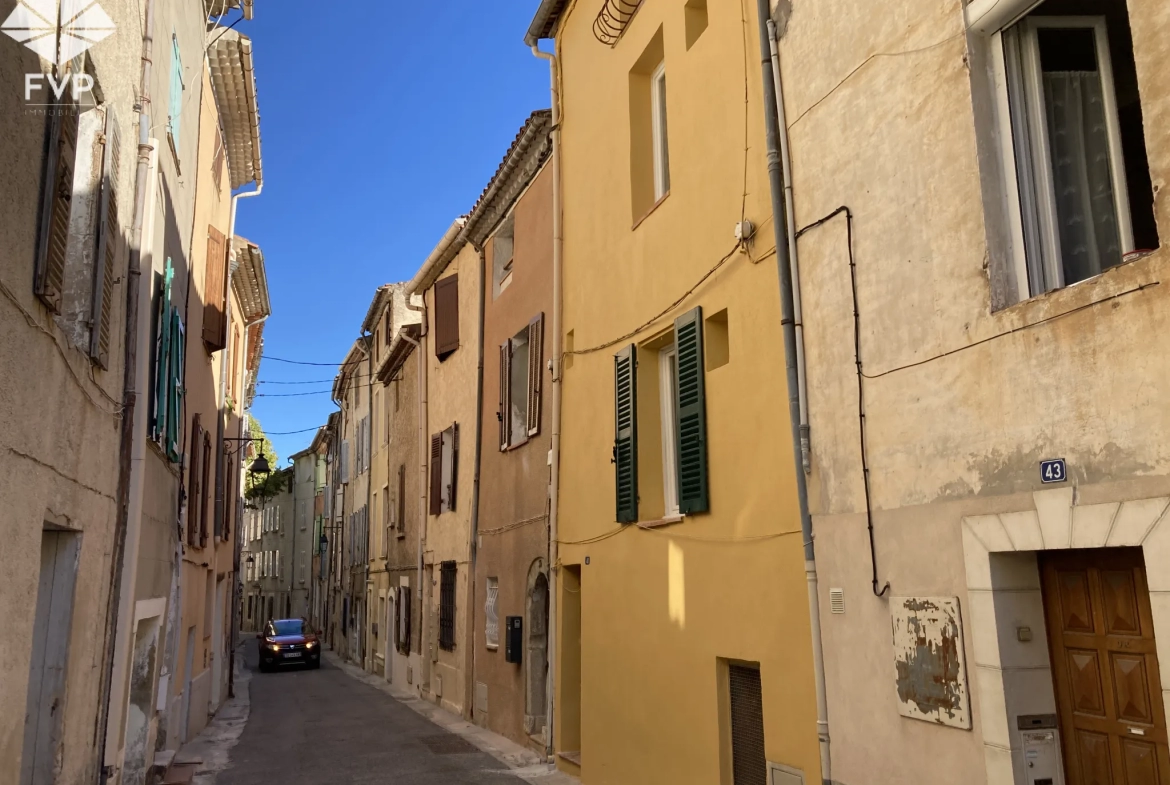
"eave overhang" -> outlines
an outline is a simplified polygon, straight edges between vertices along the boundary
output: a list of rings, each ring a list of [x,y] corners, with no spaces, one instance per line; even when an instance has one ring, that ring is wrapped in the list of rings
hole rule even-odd
[[[224,134],[232,189],[237,189],[251,182],[261,183],[263,179],[260,138],[260,119],[257,100],[252,45],[251,39],[233,28],[220,32],[213,32],[208,57],[212,83]]]

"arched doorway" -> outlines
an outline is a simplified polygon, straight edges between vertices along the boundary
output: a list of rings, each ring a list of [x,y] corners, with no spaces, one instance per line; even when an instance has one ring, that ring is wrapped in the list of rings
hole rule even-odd
[[[525,731],[530,735],[543,738],[546,721],[546,706],[548,665],[549,605],[550,596],[548,580],[543,570],[544,560],[536,560],[530,569],[526,607],[526,655],[525,659],[526,689]]]

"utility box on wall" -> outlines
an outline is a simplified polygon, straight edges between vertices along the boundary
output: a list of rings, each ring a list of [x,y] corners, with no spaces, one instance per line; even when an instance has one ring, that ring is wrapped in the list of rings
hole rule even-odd
[[[1027,785],[1063,785],[1064,781],[1062,774],[1060,745],[1055,715],[1027,715],[1017,717],[1017,724],[1022,736],[1025,765],[1025,781]]]
[[[522,616],[507,616],[505,624],[505,661],[509,663],[521,663],[523,642],[522,627]]]

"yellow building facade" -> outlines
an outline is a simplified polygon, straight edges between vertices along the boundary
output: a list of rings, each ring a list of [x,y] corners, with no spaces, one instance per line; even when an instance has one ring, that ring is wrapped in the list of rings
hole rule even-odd
[[[766,157],[759,44],[754,9],[739,4],[646,0],[615,39],[607,43],[595,4],[543,3],[529,39],[555,38],[559,70],[563,231],[562,405],[559,484],[554,731],[558,765],[588,783],[729,783],[742,781],[739,766],[764,764],[820,781],[812,647],[784,363],[780,301]],[[744,220],[753,224],[744,243],[735,234]]]

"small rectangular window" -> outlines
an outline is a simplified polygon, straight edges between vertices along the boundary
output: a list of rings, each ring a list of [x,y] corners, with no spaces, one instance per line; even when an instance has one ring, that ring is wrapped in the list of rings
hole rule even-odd
[[[434,320],[435,336],[434,340],[436,357],[443,360],[460,346],[459,319],[458,275],[454,274],[436,282],[434,286]]]
[[[509,444],[514,447],[527,441],[527,422],[529,359],[528,329],[526,328],[511,339],[511,359],[509,365],[509,411],[505,414],[509,422]]]
[[[511,284],[514,256],[514,216],[509,216],[503,223],[493,239],[492,246],[493,288],[493,297],[497,297]]]
[[[655,70],[651,78],[651,93],[653,136],[654,201],[662,199],[670,190],[669,159],[668,147],[665,62],[663,62]]]
[[[664,492],[664,513],[666,517],[679,515],[677,463],[675,440],[676,436],[677,420],[675,406],[676,391],[675,387],[678,373],[677,352],[675,345],[671,345],[659,351],[659,383],[662,447],[663,488]]]
[[[485,636],[487,649],[497,650],[499,646],[498,601],[498,577],[488,577],[486,587],[485,622]]]
[[[177,157],[180,143],[181,125],[181,115],[183,107],[185,86],[183,80],[183,69],[179,44],[177,34],[172,34],[172,56],[167,130],[170,136]]]
[[[441,563],[440,574],[439,645],[442,650],[451,651],[455,648],[455,608],[457,566],[455,561],[445,561]]]

